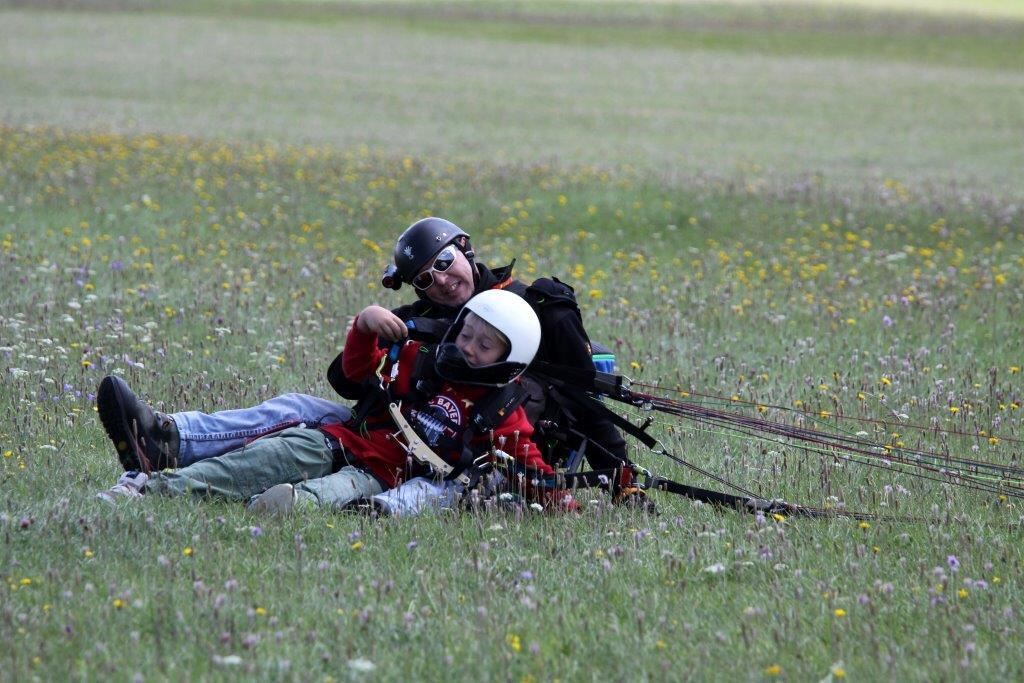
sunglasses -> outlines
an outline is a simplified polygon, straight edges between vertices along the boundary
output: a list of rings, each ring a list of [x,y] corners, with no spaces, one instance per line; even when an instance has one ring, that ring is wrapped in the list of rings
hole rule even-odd
[[[455,262],[458,250],[454,245],[448,245],[435,256],[430,268],[419,273],[412,279],[411,284],[420,291],[424,291],[430,288],[434,283],[434,272],[442,273],[447,271],[452,265]]]

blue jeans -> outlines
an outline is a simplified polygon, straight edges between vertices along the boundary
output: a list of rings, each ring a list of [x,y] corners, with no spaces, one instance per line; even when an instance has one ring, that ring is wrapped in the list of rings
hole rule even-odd
[[[179,431],[180,445],[178,467],[185,467],[199,461],[225,454],[241,447],[256,438],[302,424],[311,428],[329,424],[346,422],[353,415],[350,408],[336,402],[305,394],[290,393],[272,398],[256,406],[208,413],[189,411],[170,414]]]

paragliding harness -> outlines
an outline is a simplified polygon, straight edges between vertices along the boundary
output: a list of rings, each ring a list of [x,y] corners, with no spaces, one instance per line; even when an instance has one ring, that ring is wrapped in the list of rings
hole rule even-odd
[[[778,517],[843,517],[862,520],[882,520],[890,517],[829,507],[819,508],[759,496],[669,452],[664,445],[647,431],[654,420],[649,416],[637,425],[609,408],[604,399],[630,406],[634,410],[736,422],[737,416],[635,390],[633,380],[615,373],[614,355],[595,344],[592,367],[583,369],[539,361],[532,363],[526,375],[544,397],[543,415],[535,423],[534,440],[559,474],[540,480],[534,479],[529,483],[540,488],[578,489],[602,488],[617,498],[632,491],[663,491],[723,508]],[[433,462],[417,442],[421,439],[398,411],[400,406],[394,399],[415,400],[417,396],[393,397],[380,376],[374,387],[346,380],[340,369],[341,356],[337,357],[327,373],[334,390],[346,398],[359,399],[349,427],[365,429],[401,427],[395,437],[405,439],[408,452],[446,478],[454,479],[466,474],[471,485],[480,473],[479,461],[505,455],[496,449],[477,457],[466,447],[458,463]],[[736,494],[694,487],[657,475],[635,463],[622,461],[622,466],[580,472],[580,466],[588,449],[602,447],[575,427],[587,413],[607,421],[655,453],[737,491]],[[464,432],[464,447],[476,435],[487,433],[502,422],[510,411],[522,404],[529,415],[536,392],[527,397],[514,382],[477,402],[477,411],[469,418],[473,426]],[[427,342],[440,340],[448,326],[448,321],[418,318],[408,322],[411,338]],[[433,375],[432,347],[422,346],[413,377]],[[390,407],[394,403],[393,418],[371,425],[368,417]],[[824,435],[805,429],[795,437],[807,440]],[[417,390],[427,390],[428,385],[417,381]],[[766,422],[761,428],[779,427]],[[398,348],[392,348],[393,358],[397,358]],[[549,306],[555,304],[554,298],[545,301]]]
[[[514,462],[512,457],[491,440],[489,449],[474,448],[471,443],[476,437],[491,433],[505,421],[511,412],[518,408],[526,397],[526,393],[514,382],[497,389],[475,404],[466,428],[462,434],[460,457],[455,463],[446,460],[435,453],[403,415],[400,402],[388,403],[388,411],[398,430],[392,435],[415,461],[424,466],[439,478],[460,483],[468,489],[477,486],[481,480],[481,475],[491,471],[496,465],[506,467]],[[445,418],[434,415],[434,419],[446,422]]]
[[[451,462],[437,455],[401,412],[402,403],[420,403],[435,395],[441,381],[435,369],[433,342],[439,340],[447,329],[447,321],[413,319],[406,322],[410,338],[421,343],[411,375],[413,389],[400,395],[395,391],[390,378],[383,375],[386,365],[394,366],[403,343],[393,344],[382,359],[375,375],[362,384],[361,394],[348,425],[352,430],[397,429],[392,436],[417,463],[441,478],[456,481],[468,487],[475,485],[481,472],[486,471],[486,464],[496,453],[511,459],[496,447],[484,454],[470,445],[473,440],[493,432],[529,397],[526,391],[519,383],[512,382],[497,388],[475,401],[464,429],[442,415],[432,414],[428,418],[457,433],[461,430],[461,442],[449,437],[440,437],[440,448],[446,452],[461,451],[457,462]],[[372,417],[384,412],[390,415],[388,419],[372,421]],[[412,471],[407,476],[416,476],[425,473]]]
[[[520,282],[515,290],[532,305],[545,330],[558,330],[571,336],[577,329],[578,336],[565,338],[543,337],[538,359],[568,359],[575,363],[571,366],[548,364],[547,377],[536,371],[545,362],[535,361],[523,376],[522,381],[531,391],[525,408],[529,419],[535,428],[534,438],[546,462],[555,468],[575,477],[577,481],[609,490],[616,502],[622,502],[627,496],[635,496],[635,503],[653,512],[653,503],[643,501],[643,492],[634,485],[634,467],[623,454],[609,451],[601,441],[587,432],[587,426],[602,423],[605,439],[610,431],[619,440],[611,425],[631,435],[635,427],[611,411],[601,409],[600,401],[593,397],[584,405],[576,397],[586,389],[571,389],[557,381],[559,374],[550,372],[554,367],[565,371],[567,377],[581,371],[615,372],[615,356],[611,349],[590,341],[583,330],[582,319],[573,288],[557,278],[539,278],[527,287]],[[602,463],[603,467],[588,478],[578,471],[585,461]],[[565,480],[549,481],[546,486],[564,488]],[[578,325],[564,324],[567,317],[576,319]],[[596,400],[598,408],[590,409],[583,407]],[[589,351],[588,356],[582,356],[583,349]]]

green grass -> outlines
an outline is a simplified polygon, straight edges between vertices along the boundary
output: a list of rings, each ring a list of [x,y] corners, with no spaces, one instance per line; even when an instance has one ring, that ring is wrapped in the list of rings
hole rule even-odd
[[[692,3],[454,2],[414,2],[219,1],[195,0],[171,3],[144,0],[112,0],[108,2],[70,3],[71,8],[111,11],[146,10],[177,15],[250,17],[302,23],[328,24],[352,21],[372,21],[463,37],[470,36],[516,41],[595,46],[660,47],[681,50],[706,49],[731,52],[920,62],[929,64],[1010,69],[1021,66],[1022,15],[991,6],[964,4],[924,13],[896,4],[864,11],[841,3]],[[64,7],[64,3],[32,3],[35,8]]]
[[[379,154],[8,128],[0,133],[4,312],[0,317],[6,372],[1,402],[2,574],[8,586],[0,622],[5,672],[54,678],[172,678],[347,679],[371,661],[379,678],[644,679],[675,675],[730,679],[811,678],[842,670],[852,678],[1016,677],[1024,662],[1014,648],[1020,608],[1019,505],[961,489],[660,417],[653,428],[670,450],[750,489],[803,502],[932,519],[931,523],[792,520],[781,525],[656,494],[662,515],[653,519],[608,506],[599,494],[577,519],[491,515],[381,522],[325,513],[280,520],[247,517],[238,505],[152,500],[111,508],[92,498],[119,470],[94,414],[91,395],[102,375],[118,371],[161,408],[216,410],[295,390],[330,396],[322,371],[342,340],[345,318],[372,300],[394,306],[402,298],[373,286],[394,233],[424,211],[460,218],[491,263],[517,257],[522,276],[560,274],[576,286],[592,336],[615,347],[623,370],[639,382],[681,386],[714,406],[766,405],[770,420],[802,419],[823,429],[870,430],[884,442],[1006,462],[1020,455],[1022,393],[1019,346],[1024,268],[1019,216],[1000,205],[961,209],[907,202],[898,187],[872,200],[757,196],[723,188],[680,192],[633,175],[456,163],[436,165]],[[720,485],[639,450],[636,460],[658,472],[706,487]],[[814,417],[822,410],[889,424]]]
[[[654,493],[662,515],[648,518],[587,493],[578,518],[489,514],[378,521],[327,512],[277,520],[248,517],[237,504],[153,499],[111,508],[92,498],[120,469],[92,408],[99,378],[118,372],[159,408],[213,410],[247,405],[288,390],[332,396],[323,371],[343,340],[346,318],[373,301],[393,307],[408,297],[376,286],[396,233],[423,214],[447,215],[471,233],[482,259],[497,265],[515,258],[521,278],[556,274],[575,286],[591,336],[615,348],[622,371],[637,383],[679,388],[705,404],[839,433],[869,432],[878,443],[1007,463],[1022,457],[1024,229],[1020,198],[1022,99],[1016,22],[814,8],[580,3],[310,4],[284,18],[281,3],[251,3],[237,19],[206,2],[140,12],[120,1],[73,12],[19,8],[0,11],[0,337],[0,578],[1,671],[10,679],[431,680],[878,680],[1019,679],[1022,577],[1021,502],[657,415],[652,430],[672,452],[762,495],[928,521],[760,520]],[[713,489],[721,485],[637,447],[636,461],[666,476]],[[933,62],[924,35],[963,47]],[[812,36],[835,29],[841,56],[826,55]],[[693,30],[663,31],[658,22],[686,20]]]
[[[630,21],[617,14],[587,22],[581,10],[553,20],[470,11],[461,5],[439,19],[428,11],[311,4],[285,16],[282,5],[261,3],[230,19],[206,4],[192,13],[104,12],[100,13],[4,12],[0,89],[4,120],[22,124],[45,122],[68,127],[274,140],[348,147],[364,144],[393,154],[532,164],[628,166],[689,183],[700,176],[781,187],[806,184],[849,192],[894,180],[919,192],[941,195],[950,192],[1018,197],[1024,160],[1018,140],[1024,124],[1024,84],[1021,79],[1021,23],[869,14],[809,16],[790,11],[698,14],[693,26],[685,13],[673,23]]]

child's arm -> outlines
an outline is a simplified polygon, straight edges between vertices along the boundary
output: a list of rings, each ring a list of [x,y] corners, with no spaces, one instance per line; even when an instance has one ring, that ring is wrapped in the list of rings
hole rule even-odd
[[[579,510],[579,505],[570,492],[558,487],[554,469],[544,461],[538,448],[532,439],[533,429],[527,418],[524,410],[519,406],[500,427],[494,431],[494,446],[510,454],[527,471],[526,498],[532,502],[541,504],[549,511],[570,512]]]
[[[533,428],[529,422],[523,409],[519,406],[499,427],[494,430],[494,439],[493,446],[511,455],[518,464],[543,476],[554,475],[554,470],[542,457],[538,447],[532,440]]]

